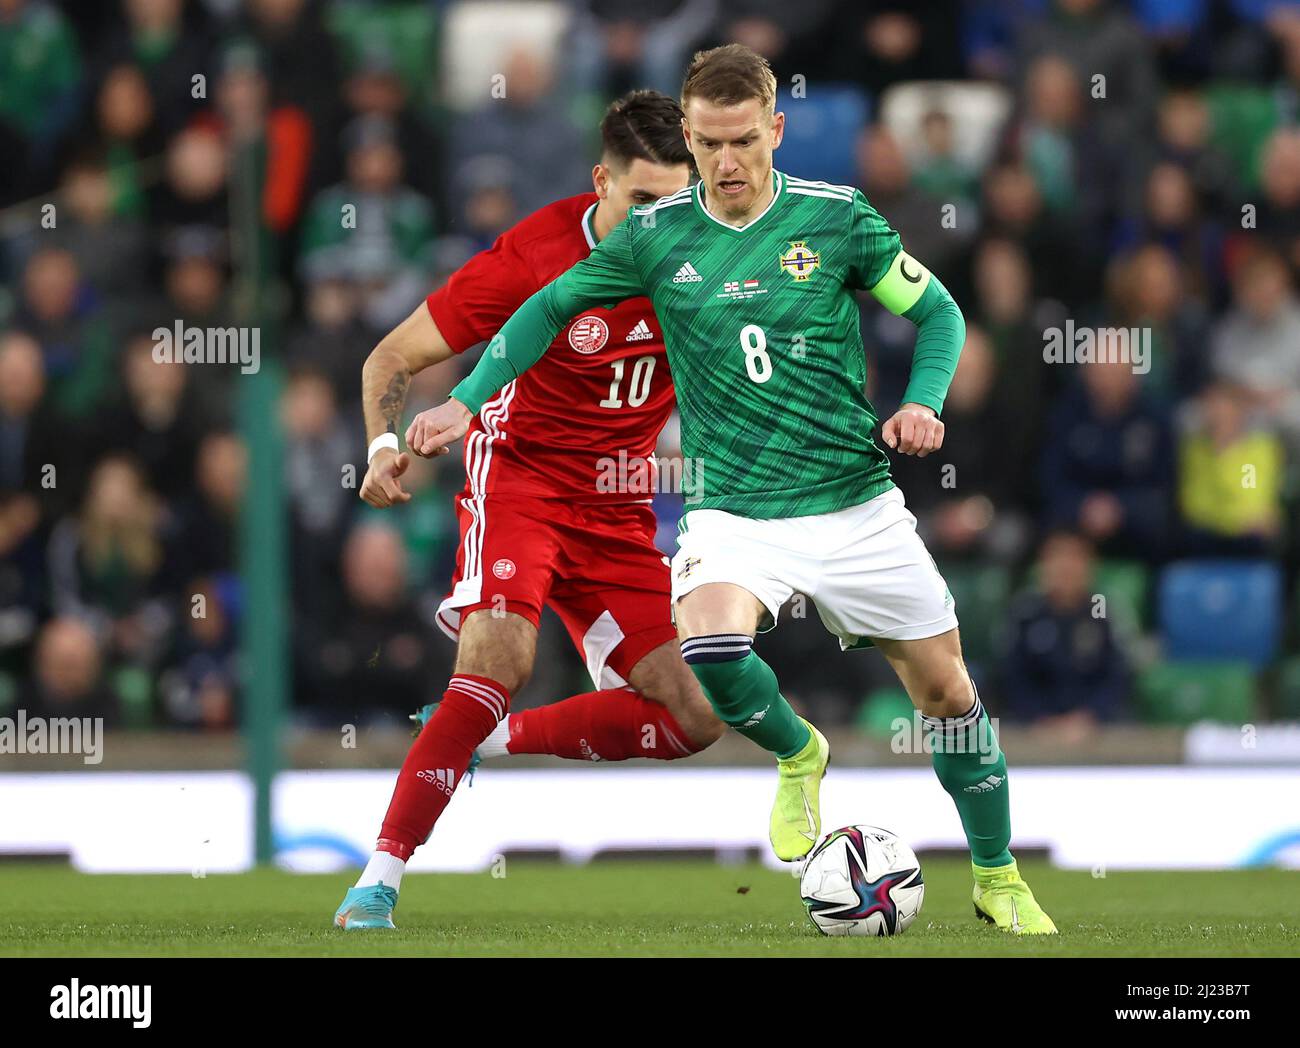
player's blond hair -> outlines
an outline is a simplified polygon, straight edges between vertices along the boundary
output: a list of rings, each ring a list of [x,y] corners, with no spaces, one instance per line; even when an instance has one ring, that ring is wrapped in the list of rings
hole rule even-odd
[[[756,98],[765,113],[774,113],[776,100],[776,78],[766,59],[746,46],[733,43],[698,52],[693,56],[682,87],[682,104],[683,110],[692,97],[723,106],[737,105]]]

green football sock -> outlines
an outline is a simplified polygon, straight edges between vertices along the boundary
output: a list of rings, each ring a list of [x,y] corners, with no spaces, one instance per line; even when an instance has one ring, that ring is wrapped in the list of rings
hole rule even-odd
[[[1014,860],[1010,852],[1010,814],[1006,761],[977,694],[972,709],[962,716],[949,718],[921,717],[931,734],[932,762],[937,777],[956,805],[975,865],[983,867],[1005,866]]]
[[[682,643],[683,654],[720,719],[759,746],[784,759],[795,755],[808,744],[812,734],[780,693],[776,677],[771,668],[752,651],[753,638],[743,634],[724,634],[691,638]]]

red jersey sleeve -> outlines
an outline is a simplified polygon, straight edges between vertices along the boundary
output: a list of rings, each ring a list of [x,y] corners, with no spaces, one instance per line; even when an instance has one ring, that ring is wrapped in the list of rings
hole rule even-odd
[[[490,249],[476,254],[454,273],[445,285],[427,297],[426,305],[441,334],[453,351],[459,353],[482,341],[492,338],[523,302],[540,288],[530,268],[514,248],[507,233],[499,237]]]

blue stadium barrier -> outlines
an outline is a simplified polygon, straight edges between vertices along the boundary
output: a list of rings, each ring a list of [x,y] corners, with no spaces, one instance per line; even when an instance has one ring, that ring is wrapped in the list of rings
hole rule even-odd
[[[1282,586],[1281,570],[1273,563],[1261,561],[1204,560],[1170,564],[1159,581],[1159,623],[1167,658],[1179,660],[1240,659],[1260,668],[1272,661],[1278,653],[1283,623]]]
[[[869,106],[865,94],[855,85],[813,82],[807,86],[806,98],[792,98],[788,88],[782,89],[777,108],[789,114],[784,139],[775,156],[775,165],[780,170],[797,177],[839,184],[857,184],[856,146],[859,134],[869,121]]]

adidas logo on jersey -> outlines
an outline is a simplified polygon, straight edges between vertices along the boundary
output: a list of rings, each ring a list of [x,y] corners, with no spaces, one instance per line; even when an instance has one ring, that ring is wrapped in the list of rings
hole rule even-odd
[[[673,283],[685,283],[702,282],[703,278],[695,269],[691,263],[688,261],[680,267],[673,279]]]
[[[642,317],[627,336],[625,340],[629,342],[641,340],[648,340],[654,338],[653,333],[649,328],[646,320]]]

